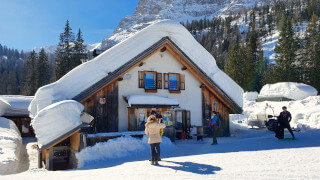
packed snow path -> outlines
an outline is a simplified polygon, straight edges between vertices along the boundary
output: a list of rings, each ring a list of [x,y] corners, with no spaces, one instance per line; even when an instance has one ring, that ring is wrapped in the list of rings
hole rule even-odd
[[[310,130],[306,132],[295,132],[297,140],[276,140],[272,132],[264,130],[248,130],[247,134],[240,137],[234,137],[218,138],[219,144],[214,146],[210,146],[211,139],[206,138],[204,142],[196,142],[192,140],[179,141],[176,143],[178,150],[172,153],[162,154],[163,161],[160,161],[160,166],[150,166],[148,159],[150,154],[143,154],[139,157],[129,158],[122,158],[111,162],[101,162],[75,170],[61,171],[49,171],[37,169],[33,169],[20,174],[4,176],[0,177],[0,179],[94,179],[163,179],[229,179],[320,179],[320,137],[320,130]],[[285,136],[289,137],[287,131]]]

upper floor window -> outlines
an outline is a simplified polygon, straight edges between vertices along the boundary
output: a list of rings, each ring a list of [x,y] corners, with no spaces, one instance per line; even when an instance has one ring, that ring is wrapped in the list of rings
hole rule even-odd
[[[139,88],[143,88],[148,92],[156,92],[158,88],[159,89],[162,89],[162,73],[158,73],[154,71],[139,71]],[[184,74],[174,73],[164,73],[164,89],[168,89],[171,92],[175,93],[179,93],[181,89],[182,90],[185,90],[185,76]]]
[[[156,81],[155,73],[153,72],[145,72],[144,75],[145,89],[156,89],[156,88],[155,84],[156,85],[155,81],[156,83],[155,79]]]
[[[185,76],[184,74],[174,73],[165,73],[164,76],[164,88],[169,90],[171,92],[180,92],[180,90],[185,90]]]
[[[162,89],[162,73],[158,73],[154,71],[139,71],[139,88],[144,88],[147,92],[147,90],[152,91],[153,89],[153,91],[158,89]]]
[[[169,90],[178,90],[178,85],[179,79],[178,74],[169,74]]]

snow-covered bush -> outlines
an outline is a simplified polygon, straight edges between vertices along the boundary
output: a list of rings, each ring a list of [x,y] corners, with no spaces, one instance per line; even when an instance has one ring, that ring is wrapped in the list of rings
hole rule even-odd
[[[287,82],[278,82],[280,83],[271,84],[267,84],[263,86],[259,94],[259,98],[267,99],[268,98],[277,98],[282,97],[294,100],[301,100],[310,96],[316,96],[317,94],[317,90],[313,87],[312,86],[301,83]]]

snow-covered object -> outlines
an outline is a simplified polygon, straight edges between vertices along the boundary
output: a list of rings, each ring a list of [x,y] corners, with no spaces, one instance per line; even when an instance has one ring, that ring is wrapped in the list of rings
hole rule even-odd
[[[29,96],[11,95],[1,95],[0,98],[0,116],[27,116],[29,115],[28,108],[33,98],[33,96]]]
[[[251,101],[244,101],[243,114],[247,117],[260,114],[265,115],[265,114],[269,115],[273,115],[272,109],[268,108],[267,111],[265,110],[266,104],[274,109],[274,115],[278,116],[282,110],[283,105],[284,107],[285,105],[290,112],[292,116],[291,126],[303,130],[316,129],[320,129],[320,96],[311,96],[301,100],[291,101],[284,101],[280,102],[272,101],[257,102]]]
[[[18,167],[20,158],[20,153],[22,142],[21,135],[14,122],[8,119],[1,117],[0,118],[0,175],[10,174],[15,173],[18,171]]]
[[[310,96],[316,96],[317,94],[317,90],[311,86],[302,83],[286,82],[278,82],[280,83],[271,84],[267,84],[263,86],[260,92],[258,98],[263,98],[284,97],[290,99],[296,100],[300,100]]]
[[[61,101],[48,106],[40,111],[34,118],[32,122],[32,126],[35,131],[36,136],[38,140],[38,145],[40,148],[56,139],[58,137],[77,127],[82,124],[80,116],[84,108],[82,104],[76,101],[72,100],[64,100],[66,101]]]
[[[179,104],[178,100],[174,98],[169,98],[153,95],[131,95],[127,97],[128,102],[130,108],[132,104],[136,105],[174,105],[178,106]]]
[[[164,37],[168,37],[203,71],[237,104],[242,108],[242,103],[243,89],[222,71],[217,67],[216,62],[213,56],[195,40],[188,30],[179,23],[166,20],[149,26],[130,38],[120,43],[106,51],[94,59],[78,66],[54,83],[42,87],[36,92],[35,97],[32,101],[29,109],[32,118],[42,109],[49,105],[59,101],[71,99],[92,85],[108,75],[108,73],[114,71],[160,40]]]
[[[87,147],[80,152],[76,154],[78,162],[78,169],[88,165],[93,164],[97,164],[107,162],[109,163],[113,161],[123,161],[127,162],[132,159],[136,157],[141,157],[142,154],[145,158],[149,158],[150,154],[150,147],[148,143],[148,138],[149,137],[145,136],[141,139],[134,138],[130,136],[127,136],[109,140],[107,142],[99,143],[91,147]],[[162,157],[168,152],[172,151],[177,150],[176,146],[171,142],[169,138],[163,136],[162,140],[164,141],[160,144]]]
[[[258,92],[245,92],[243,95],[244,102],[245,101],[255,101],[258,97]]]

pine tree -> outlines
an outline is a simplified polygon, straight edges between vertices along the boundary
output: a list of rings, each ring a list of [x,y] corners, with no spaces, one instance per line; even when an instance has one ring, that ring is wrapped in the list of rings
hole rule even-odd
[[[284,15],[282,19],[282,25],[281,29],[280,36],[277,46],[275,48],[275,52],[277,53],[276,62],[277,65],[274,68],[273,78],[274,82],[280,82],[284,81],[285,82],[295,82],[299,81],[296,66],[295,61],[297,46],[294,37],[294,33],[292,25],[290,16],[286,15]]]
[[[60,78],[68,72],[73,68],[72,57],[73,59],[74,45],[74,33],[73,33],[68,20],[67,21],[64,30],[64,32],[60,34],[60,39],[56,52],[56,56],[55,63],[56,61],[55,72],[55,78],[56,80]]]
[[[43,47],[39,53],[38,59],[36,63],[36,71],[35,75],[37,87],[38,88],[47,84],[50,82],[50,67],[48,57]]]
[[[76,34],[76,39],[74,47],[74,55],[73,62],[72,66],[75,67],[81,64],[82,60],[86,60],[88,59],[86,49],[86,45],[84,43],[83,36],[81,31],[79,28],[77,35]]]
[[[23,92],[24,95],[34,95],[37,89],[36,71],[36,67],[37,55],[35,51],[33,50],[29,56],[27,60],[27,62],[25,68],[26,73],[25,78]]]
[[[306,70],[306,79],[307,83],[309,83],[317,89],[320,90],[320,61],[320,26],[318,17],[317,17],[314,13],[308,26],[307,29],[306,41],[306,45],[305,49],[307,62],[303,63]]]

